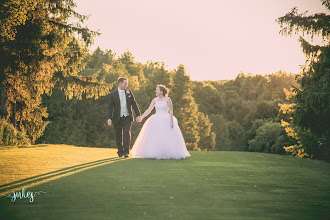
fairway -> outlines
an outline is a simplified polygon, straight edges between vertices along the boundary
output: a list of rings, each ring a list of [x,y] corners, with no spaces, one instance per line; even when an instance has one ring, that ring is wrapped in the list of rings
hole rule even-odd
[[[330,164],[315,160],[303,159],[271,154],[243,152],[202,152],[190,151],[191,156],[183,160],[123,159],[114,156],[115,149],[104,149],[67,146],[71,153],[76,152],[75,156],[65,158],[65,167],[59,167],[64,158],[52,161],[52,155],[48,158],[35,156],[34,160],[35,164],[29,171],[33,174],[33,167],[39,171],[38,175],[49,172],[56,174],[63,172],[67,174],[56,178],[46,176],[38,180],[33,180],[37,175],[18,180],[13,177],[1,182],[1,189],[2,195],[0,201],[2,219],[137,219],[325,219],[329,218],[330,200],[329,176]],[[36,185],[26,188],[26,191],[42,191],[46,192],[35,196],[34,202],[30,203],[28,198],[18,199],[12,203],[8,197],[3,196],[4,189],[21,181],[30,179]],[[2,173],[9,171],[11,161],[5,157],[5,161],[1,161],[1,176],[19,175],[11,173]],[[24,154],[20,155],[18,150],[13,161],[23,161],[28,152],[37,148],[25,149]],[[50,162],[59,164],[52,164],[52,169],[40,171],[39,163],[45,166]],[[51,147],[38,147],[39,153],[48,151]],[[6,152],[12,150],[0,150],[0,156]],[[96,154],[99,150],[103,154]],[[67,152],[63,146],[63,152]]]

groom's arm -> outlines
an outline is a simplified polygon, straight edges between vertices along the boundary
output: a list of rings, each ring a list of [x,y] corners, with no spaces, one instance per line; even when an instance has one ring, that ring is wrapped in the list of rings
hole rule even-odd
[[[141,114],[139,108],[137,104],[134,96],[132,92],[133,91],[130,91],[132,95],[132,105],[135,112],[136,116],[140,116]]]

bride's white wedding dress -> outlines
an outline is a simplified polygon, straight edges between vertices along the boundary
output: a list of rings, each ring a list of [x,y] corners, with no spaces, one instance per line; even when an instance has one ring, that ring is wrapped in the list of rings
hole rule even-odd
[[[179,127],[177,119],[173,115],[173,128],[171,128],[171,124],[170,115],[168,112],[168,106],[167,102],[160,101],[155,103],[156,113],[152,115],[147,119],[142,128],[133,146],[131,151],[132,157],[137,158],[169,159],[181,159],[186,157],[191,156],[187,150],[183,136]]]

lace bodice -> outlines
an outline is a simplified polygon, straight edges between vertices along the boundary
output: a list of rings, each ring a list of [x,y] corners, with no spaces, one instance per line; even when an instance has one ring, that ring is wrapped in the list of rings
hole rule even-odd
[[[159,101],[155,103],[156,114],[160,114],[159,113],[163,114],[166,113],[164,114],[168,113],[168,106],[167,102]]]

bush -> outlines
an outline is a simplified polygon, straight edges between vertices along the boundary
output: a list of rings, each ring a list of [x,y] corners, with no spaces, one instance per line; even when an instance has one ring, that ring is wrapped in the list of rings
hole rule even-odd
[[[248,150],[250,151],[263,152],[270,153],[272,150],[272,146],[276,143],[276,139],[283,133],[284,133],[284,130],[280,123],[272,122],[267,122],[261,126],[256,130],[256,134],[255,138],[249,141],[249,145]],[[273,151],[275,151],[274,147]]]
[[[0,122],[0,146],[9,146],[22,145],[26,145],[30,144],[30,140],[27,137],[25,133],[19,131],[11,124],[5,120],[1,119]]]

